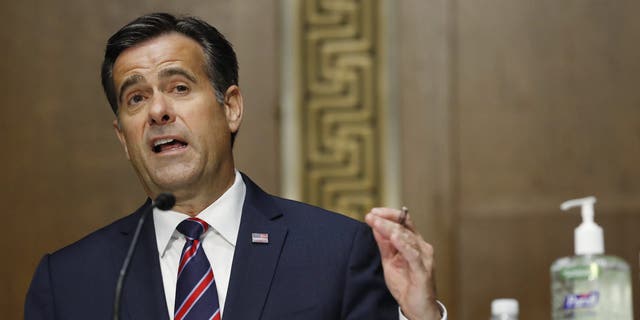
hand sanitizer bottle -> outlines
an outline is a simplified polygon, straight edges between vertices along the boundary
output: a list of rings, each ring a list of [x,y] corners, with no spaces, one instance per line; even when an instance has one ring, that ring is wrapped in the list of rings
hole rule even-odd
[[[630,268],[628,264],[618,257],[604,255],[604,242],[602,228],[594,222],[594,210],[595,196],[580,199],[570,200],[561,204],[561,210],[566,210],[578,206],[582,207],[582,223],[575,230],[574,234],[575,256],[560,258],[551,265],[552,291],[552,320],[572,319],[633,320]]]

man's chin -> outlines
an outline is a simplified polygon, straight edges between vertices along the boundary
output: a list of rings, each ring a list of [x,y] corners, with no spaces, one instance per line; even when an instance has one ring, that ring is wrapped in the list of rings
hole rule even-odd
[[[181,190],[187,190],[194,185],[194,176],[193,172],[187,172],[181,171],[179,172],[171,172],[157,173],[152,179],[154,188],[160,192],[165,192],[180,193]]]

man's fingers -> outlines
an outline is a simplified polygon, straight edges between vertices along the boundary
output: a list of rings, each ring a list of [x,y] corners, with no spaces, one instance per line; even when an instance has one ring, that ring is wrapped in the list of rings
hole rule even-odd
[[[386,218],[378,216],[372,212],[365,217],[365,221],[375,230],[381,234],[384,238],[389,239],[394,231],[395,230],[403,229],[400,225]]]
[[[389,237],[384,235],[381,231],[380,227],[376,225],[376,219],[382,219],[371,214],[367,214],[365,217],[365,222],[372,228],[374,237],[380,250],[381,255],[383,259],[386,258],[391,257],[397,252],[390,241]]]
[[[389,208],[372,208],[371,213],[381,217],[399,224],[403,221],[403,214],[402,210],[395,209]],[[415,227],[413,222],[409,213],[407,213],[404,219],[404,226],[415,233]]]
[[[372,210],[371,208],[371,213],[383,218],[398,222],[400,219],[402,213],[401,210],[390,208],[373,208]]]
[[[409,264],[411,268],[424,273],[424,266],[423,259],[426,255],[421,251],[428,248],[423,248],[423,243],[427,245],[420,236],[412,232],[396,223],[373,214],[368,214],[365,219],[368,224],[372,226],[376,240],[380,245],[382,242],[381,253],[385,257],[394,255],[398,251]]]
[[[373,233],[381,255],[381,258],[384,260],[393,258],[397,251],[389,240],[384,238],[380,233],[374,230]]]
[[[396,248],[407,262],[410,268],[414,273],[416,275],[421,275],[425,273],[425,265],[423,260],[424,256],[421,245],[418,241],[419,239],[413,234],[405,230],[404,232],[396,232],[391,237],[391,242],[394,248]]]
[[[399,253],[406,261],[410,269],[417,275],[424,275],[428,278],[427,271],[432,270],[433,264],[433,247],[422,239],[420,234],[397,223],[401,217],[402,212],[400,210],[387,208],[375,208],[365,217],[365,221],[371,226],[374,231],[374,235],[379,246],[383,259],[387,257],[394,257]],[[407,220],[407,224],[412,224],[408,215]]]

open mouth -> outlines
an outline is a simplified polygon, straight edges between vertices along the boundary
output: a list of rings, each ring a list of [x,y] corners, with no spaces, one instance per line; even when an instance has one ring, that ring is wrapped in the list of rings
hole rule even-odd
[[[188,145],[188,143],[178,140],[171,138],[166,138],[164,139],[160,139],[153,142],[152,150],[154,153],[158,153],[184,148]]]

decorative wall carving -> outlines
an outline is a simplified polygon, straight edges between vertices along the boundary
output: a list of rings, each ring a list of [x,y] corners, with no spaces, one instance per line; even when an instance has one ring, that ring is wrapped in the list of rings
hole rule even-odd
[[[300,147],[302,200],[361,219],[372,206],[381,204],[383,200],[383,137],[385,125],[381,110],[381,96],[385,91],[381,86],[383,74],[379,23],[381,6],[378,1],[332,0],[305,0],[300,7],[298,50],[300,66],[299,75],[300,82],[298,112],[300,124]]]

